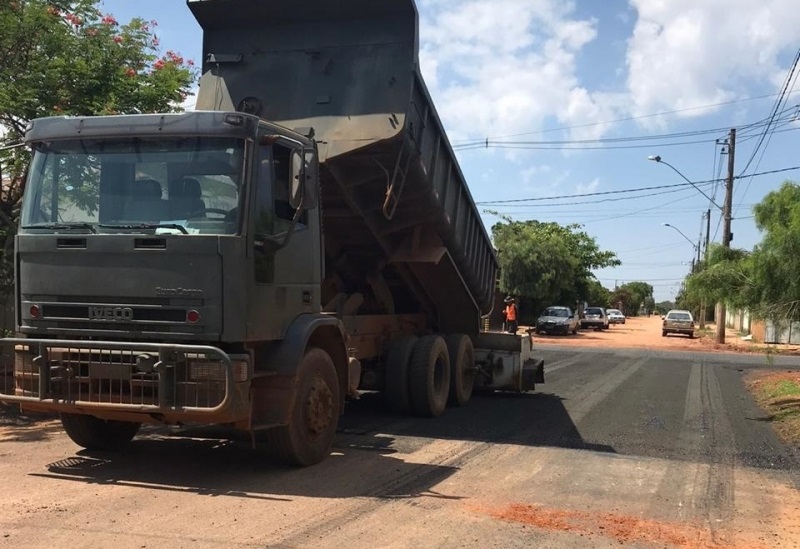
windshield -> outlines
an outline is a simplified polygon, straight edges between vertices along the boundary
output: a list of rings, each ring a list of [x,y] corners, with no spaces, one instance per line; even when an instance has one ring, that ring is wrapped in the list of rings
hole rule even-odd
[[[585,310],[585,314],[590,315],[602,315],[603,313],[602,309],[596,308],[588,308]]]
[[[36,144],[27,183],[22,215],[23,229],[71,228],[87,229],[94,232],[149,229],[177,234],[235,234],[239,228],[238,208],[241,188],[244,141],[230,138],[196,137],[167,137],[163,138],[97,139],[68,140]]]
[[[565,318],[569,317],[568,309],[552,308],[548,308],[543,312],[542,316],[560,317]]]
[[[691,315],[689,313],[681,312],[672,312],[668,313],[667,318],[671,320],[685,320],[687,321],[692,319]]]
[[[621,311],[620,311],[616,309],[610,309],[606,312],[610,315],[622,315]]]

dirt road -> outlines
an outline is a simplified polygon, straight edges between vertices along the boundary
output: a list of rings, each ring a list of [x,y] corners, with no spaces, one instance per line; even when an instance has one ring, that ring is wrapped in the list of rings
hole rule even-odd
[[[765,366],[760,357],[561,347],[543,351],[547,364],[547,384],[534,394],[479,396],[465,408],[451,409],[436,421],[387,414],[377,393],[349,405],[331,458],[316,467],[298,470],[275,467],[245,441],[220,441],[214,431],[146,429],[122,455],[80,452],[53,421],[33,424],[21,419],[0,429],[0,547],[228,548],[235,547],[389,547],[698,548],[800,548],[800,468],[794,452],[779,442],[742,386],[742,375]],[[786,358],[783,367],[800,369]]]
[[[632,317],[627,319],[625,324],[612,325],[608,330],[599,331],[593,330],[580,330],[577,335],[534,335],[535,341],[542,345],[561,345],[572,347],[611,348],[615,349],[628,348],[707,352],[748,352],[763,353],[763,347],[741,339],[734,330],[726,330],[726,345],[717,345],[713,336],[716,328],[714,324],[708,325],[705,332],[698,329],[696,338],[691,339],[684,335],[672,334],[665,337],[661,335],[662,320],[659,315],[649,317]],[[787,348],[782,351],[794,351]],[[778,349],[773,346],[773,351]]]

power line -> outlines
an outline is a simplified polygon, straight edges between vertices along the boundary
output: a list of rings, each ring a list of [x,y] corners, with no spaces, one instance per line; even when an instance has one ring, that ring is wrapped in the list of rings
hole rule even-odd
[[[745,173],[755,158],[764,141],[769,133],[770,128],[779,111],[781,105],[786,98],[795,76],[795,71],[800,60],[800,48],[795,57],[791,68],[788,73],[782,89],[776,101],[768,122],[754,150],[745,166],[740,173],[740,175]]]
[[[478,205],[484,205],[505,204],[525,202],[566,199],[583,197],[611,195],[662,189],[685,187],[690,187],[690,183],[681,183],[677,184],[665,185],[660,186],[642,187],[631,189],[626,189],[567,195],[548,197],[538,197],[518,199],[491,201],[481,201],[475,203]],[[709,184],[714,182],[705,181],[694,184]]]
[[[644,119],[699,110],[759,100],[777,96],[779,94],[768,94],[749,98],[743,98],[729,101],[703,105],[668,111],[638,116],[628,117],[607,121],[598,122],[540,130],[505,135],[501,136],[485,137],[481,142],[488,140],[541,134],[564,131],[617,123]]]
[[[647,146],[675,146],[711,142],[711,139],[678,141],[673,143],[663,143],[644,145],[607,145],[616,143],[649,142],[722,133],[726,128],[713,128],[665,134],[573,140],[531,141],[498,141],[504,138],[487,138],[466,142],[453,146],[453,150],[460,151],[494,148],[511,149],[578,150],[643,148]],[[772,117],[741,126],[741,130],[753,131],[773,123],[776,119]],[[779,113],[782,117],[793,109],[786,109]]]
[[[516,199],[488,201],[476,201],[476,205],[494,205],[544,201],[549,200],[562,200],[566,199],[623,194],[653,190],[673,189],[698,185],[709,185],[718,182],[718,179],[688,183],[683,183],[667,185],[646,187],[642,187],[631,189],[625,189],[568,195],[564,195],[548,197],[536,197]],[[755,173],[747,177],[753,177],[798,170],[800,166],[796,166]],[[643,196],[633,197],[636,198],[642,198]],[[737,179],[743,176],[733,177]],[[576,204],[574,201],[568,204]]]

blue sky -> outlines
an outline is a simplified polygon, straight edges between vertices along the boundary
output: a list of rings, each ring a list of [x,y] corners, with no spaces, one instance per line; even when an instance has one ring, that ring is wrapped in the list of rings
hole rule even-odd
[[[794,118],[799,96],[791,86],[777,130],[766,138],[748,166],[765,126],[753,125],[769,118],[800,45],[800,13],[793,0],[607,0],[600,2],[585,0],[416,0],[420,11],[421,67],[424,76],[487,226],[499,221],[488,209],[514,218],[582,224],[604,249],[615,251],[624,265],[595,273],[605,286],[642,279],[654,286],[656,300],[672,299],[688,269],[701,233],[701,217],[710,201],[690,186],[668,187],[686,182],[670,168],[647,160],[648,155],[660,155],[722,205],[724,187],[705,182],[726,174],[727,160],[716,140],[725,140],[729,128],[737,128],[736,176],[800,167],[800,127]],[[125,23],[134,16],[158,21],[157,33],[163,47],[200,62],[202,32],[183,2],[174,0],[103,0],[102,8]],[[750,249],[761,240],[752,218],[752,206],[787,179],[800,180],[800,169],[737,179],[734,194],[733,246]],[[711,240],[721,241],[720,210],[711,205]],[[626,192],[631,189],[664,186],[661,191]],[[488,138],[490,147],[469,147]],[[531,201],[494,204],[482,203],[525,199]],[[669,223],[686,235],[687,239],[662,223]]]

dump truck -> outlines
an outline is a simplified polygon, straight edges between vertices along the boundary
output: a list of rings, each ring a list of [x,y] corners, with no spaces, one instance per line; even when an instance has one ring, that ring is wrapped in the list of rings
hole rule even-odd
[[[32,151],[15,250],[17,335],[3,340],[1,401],[19,403],[25,411],[58,413],[67,435],[87,449],[115,450],[130,442],[143,423],[220,425],[249,433],[280,460],[299,465],[313,465],[328,456],[345,403],[366,391],[380,391],[394,413],[433,417],[468,402],[474,391],[529,391],[543,381],[543,362],[533,356],[531,337],[483,331],[483,321],[492,310],[498,271],[497,257],[418,68],[418,13],[413,0],[327,2],[320,0],[187,0],[187,5],[203,30],[203,64],[195,110],[184,113],[42,118],[31,121],[24,139]]]

